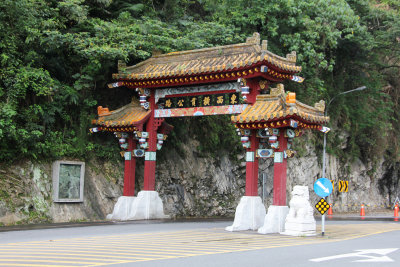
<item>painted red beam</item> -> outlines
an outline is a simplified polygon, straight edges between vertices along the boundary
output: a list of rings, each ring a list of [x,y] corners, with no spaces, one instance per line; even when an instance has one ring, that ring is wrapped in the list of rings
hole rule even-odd
[[[185,81],[184,78],[181,78],[183,81],[178,80],[178,78],[172,78],[167,80],[172,80],[174,81],[164,82],[160,82],[157,84],[147,84],[151,81],[138,82],[134,82],[127,80],[121,80],[122,86],[134,89],[135,88],[160,88],[167,87],[188,86],[193,85],[204,84],[224,82],[235,81],[239,78],[246,78],[246,79],[258,77],[263,77],[273,83],[285,81],[287,79],[280,79],[268,78],[268,76],[260,73],[257,74],[249,75],[235,75],[235,77],[225,78],[214,78],[210,78],[211,75],[205,75],[207,78],[200,79],[196,81]]]
[[[133,132],[138,130],[140,128],[133,127],[135,126],[123,127],[114,127],[100,126],[95,127],[97,128],[96,131],[99,132],[103,131],[106,132]],[[91,132],[93,132],[93,129],[91,129]]]
[[[284,118],[274,119],[268,121],[262,120],[252,123],[242,123],[238,124],[235,122],[233,123],[237,124],[237,127],[243,129],[252,129],[273,128],[284,128],[290,126],[290,121],[291,119],[297,121],[298,121],[298,128],[313,129],[314,129],[318,130],[322,123],[321,122],[311,123],[308,122],[302,119],[297,116],[288,116]]]

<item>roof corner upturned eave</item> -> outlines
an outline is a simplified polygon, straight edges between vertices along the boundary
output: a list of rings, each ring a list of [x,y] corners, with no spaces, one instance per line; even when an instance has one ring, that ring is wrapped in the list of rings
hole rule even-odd
[[[142,125],[147,122],[147,121],[151,115],[151,110],[147,110],[140,106],[139,102],[137,100],[133,100],[132,102],[118,109],[109,112],[109,114],[99,116],[97,120],[96,119],[92,121],[92,124],[104,127],[122,127],[137,126]]]

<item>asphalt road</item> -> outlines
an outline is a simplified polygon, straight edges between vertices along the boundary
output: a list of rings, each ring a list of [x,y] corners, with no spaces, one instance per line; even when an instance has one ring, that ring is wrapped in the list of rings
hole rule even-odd
[[[187,221],[183,222],[163,221],[148,221],[110,224],[106,223],[75,225],[53,225],[43,229],[23,229],[0,232],[0,266],[150,266],[188,266],[192,267],[203,266],[347,266],[351,265],[370,266],[400,266],[400,223],[392,221],[326,221],[325,236],[305,237],[293,237],[276,234],[260,235],[253,231],[225,232],[224,227],[230,225],[231,221],[215,221]]]

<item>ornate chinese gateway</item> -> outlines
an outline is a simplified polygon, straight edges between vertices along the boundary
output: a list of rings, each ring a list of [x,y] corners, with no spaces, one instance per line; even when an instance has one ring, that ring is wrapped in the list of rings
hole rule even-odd
[[[96,132],[106,131],[113,132],[119,140],[125,160],[124,191],[108,218],[123,220],[164,218],[162,201],[155,190],[156,153],[162,146],[172,128],[164,119],[176,117],[232,114],[232,121],[238,129],[243,145],[246,150],[246,192],[236,211],[234,224],[226,230],[258,229],[262,224],[266,213],[257,192],[258,170],[258,158],[274,158],[274,187],[273,206],[286,206],[286,159],[292,157],[295,153],[291,146],[292,139],[300,135],[304,129],[320,129],[329,119],[323,116],[324,108],[323,101],[311,107],[297,101],[294,93],[286,93],[280,82],[287,80],[301,83],[304,79],[296,75],[302,69],[296,64],[296,52],[289,54],[284,58],[267,51],[267,41],[260,42],[259,34],[255,33],[245,43],[218,47],[156,55],[134,66],[128,66],[119,62],[118,72],[112,76],[118,81],[109,85],[110,88],[119,87],[131,88],[137,92],[138,99],[133,98],[130,104],[110,112],[108,108],[98,107],[98,118],[92,122],[95,126],[91,131]],[[134,198],[135,170],[136,157],[145,157],[144,185],[141,192]],[[277,88],[270,88],[270,84],[278,83]]]

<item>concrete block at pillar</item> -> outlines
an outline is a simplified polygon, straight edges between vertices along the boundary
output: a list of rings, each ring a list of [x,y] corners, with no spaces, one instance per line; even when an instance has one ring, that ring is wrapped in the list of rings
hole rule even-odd
[[[262,234],[275,233],[279,233],[284,231],[285,227],[285,223],[286,217],[289,211],[289,207],[287,206],[277,206],[271,205],[269,208],[264,220],[264,225],[260,228],[258,229],[258,233]]]
[[[156,191],[140,191],[137,197],[129,197],[123,196],[119,197],[112,214],[107,215],[107,219],[112,220],[118,220],[122,221],[131,220],[156,219],[162,219],[170,217],[165,215],[163,209],[163,204],[161,199]]]
[[[313,210],[310,204],[309,199],[309,192],[307,186],[299,186],[295,185],[292,192],[292,198],[289,203],[290,208],[288,214],[286,218],[285,227],[285,231],[280,234],[295,236],[309,236],[316,235],[316,223],[315,219],[313,215]]]
[[[130,213],[135,201],[136,197],[126,196],[122,196],[118,198],[117,202],[114,207],[114,209],[112,213],[107,215],[107,219],[110,220],[119,220],[124,221],[129,220]]]
[[[154,191],[140,191],[137,196],[134,202],[131,210],[129,216],[129,220],[155,219],[161,219],[168,218],[170,217],[164,214],[162,199],[159,196],[158,192]]]
[[[240,201],[236,209],[233,225],[226,227],[225,230],[230,231],[252,230],[256,230],[262,226],[264,218],[266,213],[265,208],[260,197],[256,196],[243,196]]]

